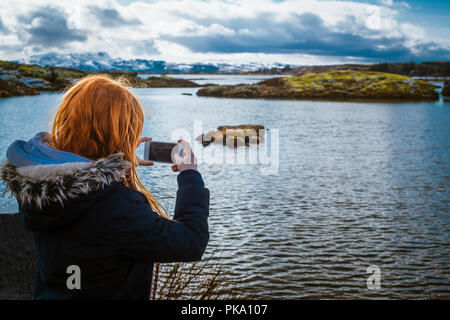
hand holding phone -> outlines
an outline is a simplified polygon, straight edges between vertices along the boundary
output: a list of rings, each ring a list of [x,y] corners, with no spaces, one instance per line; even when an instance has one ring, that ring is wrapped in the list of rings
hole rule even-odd
[[[177,143],[172,143],[153,141],[149,138],[141,138],[141,142],[145,142],[144,151],[144,159],[139,161],[149,163],[146,165],[151,165],[155,162],[170,163],[174,163],[171,168],[175,172],[181,172],[190,169],[197,170],[197,160],[192,151],[191,146],[187,142],[180,139]]]
[[[175,163],[175,157],[174,159],[175,154],[183,154],[183,146],[179,144],[175,143],[171,143],[154,141],[146,141],[144,151],[144,160],[167,163]]]
[[[186,170],[192,169],[193,170],[197,170],[197,160],[195,156],[192,151],[191,146],[185,141],[180,139],[178,142],[182,147],[183,152],[182,154],[178,153],[174,156],[175,160],[175,164],[171,166],[174,172],[182,172]]]

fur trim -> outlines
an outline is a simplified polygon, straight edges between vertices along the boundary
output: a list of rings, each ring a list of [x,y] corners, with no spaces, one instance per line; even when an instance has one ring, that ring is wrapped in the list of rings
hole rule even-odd
[[[79,162],[67,163],[56,165],[44,165],[28,166],[17,168],[6,161],[1,165],[0,173],[0,177],[6,185],[5,193],[9,191],[22,203],[27,205],[36,206],[40,209],[45,206],[53,202],[59,202],[62,206],[66,201],[104,188],[104,187],[123,180],[131,166],[130,162],[125,160],[123,153],[117,153],[104,158],[91,162]]]

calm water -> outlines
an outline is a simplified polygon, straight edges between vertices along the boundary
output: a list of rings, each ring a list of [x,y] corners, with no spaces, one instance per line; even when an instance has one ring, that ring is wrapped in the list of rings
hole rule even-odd
[[[210,75],[200,74],[171,74],[167,75],[174,78],[187,79],[195,82],[202,85],[209,83],[213,83],[227,85],[233,85],[243,83],[253,84],[263,80],[272,78],[281,77],[278,75],[228,75],[214,74]],[[161,74],[153,74],[143,73],[138,76],[144,79],[151,76],[164,76]]]
[[[424,298],[430,293],[448,297],[450,293],[450,165],[450,105],[442,102],[393,104],[227,99],[195,97],[196,88],[134,89],[144,105],[147,116],[144,134],[159,140],[169,140],[174,129],[183,128],[193,132],[195,120],[201,120],[204,130],[224,124],[258,123],[272,129],[279,129],[279,172],[274,175],[261,175],[260,165],[201,165],[200,170],[211,193],[210,229],[211,237],[208,252],[218,249],[222,252],[218,259],[236,279],[242,280],[247,290],[260,298]],[[40,130],[48,130],[48,120],[62,95],[49,93],[38,96],[0,99],[0,153],[3,160],[7,146],[16,138],[27,139]],[[140,170],[145,182],[166,207],[173,208],[176,189],[176,177],[166,164]],[[368,290],[366,268],[375,264],[381,269],[381,290]],[[15,202],[9,198],[0,197],[1,212],[16,212]],[[252,81],[243,77],[240,82]],[[180,95],[188,92],[194,96]]]

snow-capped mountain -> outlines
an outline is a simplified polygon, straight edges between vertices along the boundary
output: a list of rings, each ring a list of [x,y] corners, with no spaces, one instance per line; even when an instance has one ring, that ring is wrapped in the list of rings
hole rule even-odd
[[[32,56],[19,62],[24,63],[37,64],[43,66],[48,66],[72,68],[91,71],[111,70],[132,71],[144,73],[163,73],[167,72],[174,73],[188,73],[193,72],[216,73],[226,73],[237,72],[254,71],[265,68],[281,68],[285,65],[279,63],[271,64],[270,66],[259,63],[237,64],[217,63],[169,63],[162,60],[131,59],[127,60],[119,58],[112,58],[107,52],[98,52],[96,53],[72,53],[68,54],[54,53],[50,53]]]
[[[69,54],[49,53],[41,55],[37,55],[31,56],[29,60],[24,62],[32,64],[37,64],[43,66],[50,66],[72,68],[91,71],[110,70],[136,71],[143,72],[166,72],[166,63],[163,61],[159,61],[136,59],[129,60],[117,59],[112,58],[107,52],[98,52],[96,53],[73,53]]]

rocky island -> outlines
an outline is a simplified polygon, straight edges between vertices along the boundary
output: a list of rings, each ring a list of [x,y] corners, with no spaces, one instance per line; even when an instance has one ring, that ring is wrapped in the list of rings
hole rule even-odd
[[[439,99],[439,95],[436,91],[435,86],[423,80],[418,80],[405,76],[380,72],[364,71],[340,70],[330,72],[308,73],[298,76],[274,78],[262,81],[256,84],[222,85],[205,87],[197,91],[197,96],[204,96],[234,98],[253,98],[331,100],[400,101],[430,101]]]
[[[10,62],[0,61],[0,97],[7,97],[25,95],[34,95],[39,94],[40,91],[58,91],[64,89],[73,81],[89,74],[88,72],[74,69],[50,67],[43,67],[35,65],[29,65]]]
[[[129,86],[133,88],[172,87],[201,87],[197,83],[184,79],[179,79],[165,76],[159,77],[154,76],[143,79],[139,77],[137,72],[117,71],[91,72],[75,69],[44,66],[20,64],[12,62],[0,61],[0,98],[25,95],[35,95],[42,91],[62,91],[73,82],[83,77],[93,74],[103,74],[115,79],[122,79]]]
[[[443,95],[444,100],[450,101],[450,81],[445,81],[443,88],[441,92],[442,97]]]
[[[264,142],[264,126],[260,125],[250,124],[245,124],[243,125],[230,125],[220,126],[215,130],[210,130],[205,133],[203,133],[196,138],[196,141],[200,142],[203,146],[207,146],[212,143],[216,143],[233,147],[244,146],[248,146],[254,144],[259,144]]]
[[[186,79],[182,79],[166,76],[151,76],[144,79],[138,76],[138,72],[122,71],[104,71],[93,73],[96,74],[103,74],[108,76],[114,79],[120,79],[128,86],[134,88],[162,88],[185,87],[200,87],[202,86],[192,81]]]

